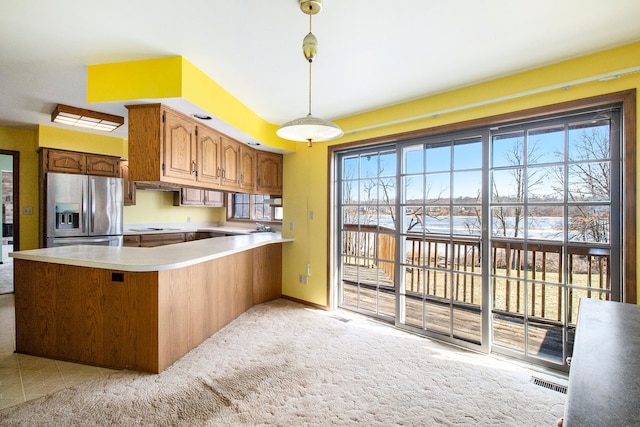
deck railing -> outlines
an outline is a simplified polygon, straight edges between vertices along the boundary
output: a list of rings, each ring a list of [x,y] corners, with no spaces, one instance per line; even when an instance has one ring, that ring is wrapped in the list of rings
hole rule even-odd
[[[555,322],[563,321],[563,309],[568,310],[570,323],[575,323],[578,299],[583,296],[608,300],[610,287],[610,251],[605,248],[597,248],[578,244],[567,247],[555,242],[527,243],[517,240],[493,239],[491,249],[492,302],[494,310],[508,314],[525,315]],[[405,293],[437,299],[452,299],[456,303],[480,306],[482,294],[481,244],[479,238],[472,236],[425,236],[417,233],[406,235],[405,242],[403,268],[405,276]],[[346,270],[356,268],[379,269],[378,277],[384,276],[382,286],[394,286],[396,244],[395,230],[373,226],[344,226],[343,235],[342,259],[345,266],[345,280],[358,282],[354,275]],[[564,308],[563,299],[565,284],[570,285],[569,290],[568,306]],[[529,291],[525,299],[525,285]]]

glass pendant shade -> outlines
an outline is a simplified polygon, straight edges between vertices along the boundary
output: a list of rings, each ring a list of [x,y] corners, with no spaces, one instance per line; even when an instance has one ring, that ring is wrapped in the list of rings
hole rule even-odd
[[[308,114],[307,116],[295,119],[282,125],[276,132],[279,137],[289,140],[307,142],[312,141],[316,142],[329,141],[341,137],[344,133],[337,125],[329,121]]]

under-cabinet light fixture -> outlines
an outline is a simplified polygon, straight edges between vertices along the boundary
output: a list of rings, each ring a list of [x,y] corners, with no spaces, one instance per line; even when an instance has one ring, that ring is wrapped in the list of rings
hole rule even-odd
[[[116,129],[124,124],[124,117],[94,111],[60,104],[58,104],[51,115],[51,121],[57,123],[110,132]]]

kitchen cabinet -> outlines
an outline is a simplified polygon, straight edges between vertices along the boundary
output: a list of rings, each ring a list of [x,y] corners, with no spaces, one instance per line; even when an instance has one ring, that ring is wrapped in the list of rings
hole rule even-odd
[[[164,173],[165,177],[174,178],[184,182],[195,182],[197,178],[197,157],[195,127],[194,123],[187,118],[169,109],[163,109],[163,139],[164,143],[163,152]]]
[[[240,161],[240,143],[225,137],[222,137],[222,143],[221,147],[222,153],[221,157],[222,161],[222,178],[221,183],[223,187],[231,190],[235,190],[239,189],[240,173],[239,167]]]
[[[112,156],[46,148],[41,148],[41,168],[43,173],[51,172],[94,175],[100,176],[115,177],[119,177],[119,169],[118,165],[120,158]]]
[[[240,145],[240,157],[239,170],[240,172],[239,187],[242,192],[253,193],[255,190],[256,164],[256,151],[244,145]]]
[[[174,194],[174,206],[197,206],[218,207],[222,207],[224,204],[224,193],[222,192],[211,190],[205,190],[194,188],[184,188]]]
[[[255,193],[260,180],[263,194],[282,195],[282,156],[274,153],[268,153],[264,156],[258,151],[222,134],[190,117],[161,104],[127,105],[129,113],[129,177],[131,181],[155,182],[178,187],[186,187],[233,192]]]
[[[161,233],[129,234],[123,235],[123,246],[132,247],[152,247],[161,246],[198,240],[214,237],[214,233],[206,232],[174,232],[170,233]]]
[[[221,179],[223,167],[221,157],[221,135],[211,129],[204,126],[196,126],[197,146],[197,181],[201,183],[217,187],[221,185]]]
[[[127,160],[121,160],[119,163],[119,176],[123,181],[123,202],[124,206],[131,206],[136,204],[136,188],[135,183],[129,180],[129,165]]]
[[[139,247],[140,245],[140,235],[124,235],[123,238],[123,246],[132,247]]]
[[[259,151],[257,153],[257,172],[256,193],[261,194],[267,194],[271,196],[278,196],[282,195],[283,175],[283,158],[282,154]]]

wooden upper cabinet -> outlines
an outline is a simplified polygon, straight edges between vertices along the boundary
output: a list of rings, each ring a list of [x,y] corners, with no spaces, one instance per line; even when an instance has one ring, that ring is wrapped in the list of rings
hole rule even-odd
[[[71,173],[76,174],[86,174],[86,156],[84,153],[76,152],[47,149],[42,149],[43,163],[43,168],[45,172]]]
[[[135,183],[129,180],[129,164],[127,160],[121,160],[119,163],[119,177],[123,179],[123,198],[124,206],[131,206],[136,204],[136,190]]]
[[[221,135],[211,129],[204,127],[197,127],[197,162],[198,170],[197,181],[204,183],[208,183],[219,186],[222,174],[221,149]]]
[[[240,149],[241,145],[237,142],[226,137],[222,137],[221,153],[222,167],[222,178],[221,182],[222,186],[228,189],[235,190],[239,188],[240,176],[239,163],[240,165]]]
[[[144,105],[129,105],[129,177],[131,181],[161,182],[178,187],[195,187],[205,190],[252,193],[259,189],[259,193],[265,194],[282,195],[282,155],[257,151],[201,124],[193,118],[160,104],[146,104]]]
[[[282,154],[259,151],[257,153],[257,175],[256,192],[259,194],[282,195],[283,175],[283,158]]]
[[[196,147],[195,126],[191,120],[170,110],[163,111],[164,117],[164,176],[179,179],[183,181],[196,181],[198,172],[197,165],[197,154]]]
[[[119,158],[88,154],[86,156],[86,166],[88,175],[94,175],[111,177],[115,177],[119,176]]]
[[[43,173],[51,172],[66,173],[115,177],[119,177],[119,158],[114,156],[110,156],[63,150],[43,148],[41,152],[42,160],[42,169]]]
[[[239,186],[241,190],[251,193],[255,191],[256,161],[256,151],[244,145],[240,145],[240,162],[239,166],[240,172],[240,177]]]
[[[211,190],[205,190],[197,188],[183,188],[178,192],[174,192],[174,206],[194,206],[217,207],[224,207],[224,193],[219,191]]]

